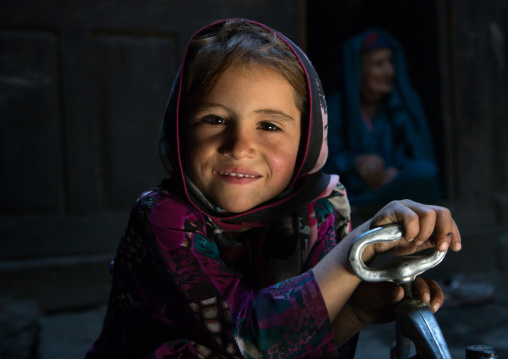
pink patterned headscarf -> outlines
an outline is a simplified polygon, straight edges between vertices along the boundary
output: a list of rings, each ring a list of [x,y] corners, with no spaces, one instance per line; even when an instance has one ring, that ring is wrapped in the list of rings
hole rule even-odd
[[[300,207],[313,201],[330,195],[339,182],[338,175],[330,175],[319,172],[326,160],[328,154],[327,139],[327,114],[325,98],[321,83],[313,66],[303,51],[285,36],[266,26],[250,20],[243,20],[272,32],[286,43],[300,63],[306,75],[308,91],[308,102],[307,117],[302,119],[302,136],[294,176],[289,188],[273,199],[243,213],[228,213],[219,209],[205,197],[186,175],[181,152],[183,147],[181,133],[183,119],[178,115],[181,107],[182,85],[182,75],[189,59],[186,53],[172,88],[165,115],[161,128],[159,143],[161,159],[166,169],[177,186],[181,186],[189,201],[198,209],[218,223],[225,229],[234,230],[242,230],[259,226],[265,226]],[[229,20],[223,20],[211,24],[203,28],[194,34],[192,38],[199,36],[223,26]],[[347,198],[343,199],[347,205]]]

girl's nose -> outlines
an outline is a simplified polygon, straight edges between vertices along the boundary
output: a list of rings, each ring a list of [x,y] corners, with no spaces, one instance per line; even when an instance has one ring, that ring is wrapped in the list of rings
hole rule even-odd
[[[255,151],[254,147],[253,134],[246,129],[235,127],[236,128],[231,128],[227,131],[224,132],[224,140],[223,144],[220,149],[221,153],[226,156],[231,157],[235,159],[240,159],[252,157]]]

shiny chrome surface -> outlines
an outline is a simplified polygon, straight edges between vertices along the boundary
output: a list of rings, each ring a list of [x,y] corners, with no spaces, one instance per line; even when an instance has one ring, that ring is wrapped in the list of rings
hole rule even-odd
[[[393,225],[385,227],[379,227],[366,232],[363,235],[359,236],[351,248],[349,254],[350,265],[357,276],[363,280],[371,282],[390,281],[400,285],[413,282],[416,276],[437,265],[444,259],[446,252],[442,252],[435,250],[433,254],[426,256],[411,256],[399,257],[389,262],[378,267],[371,268],[364,263],[361,256],[365,248],[369,245],[374,243],[395,241],[402,237],[403,234],[401,225]]]

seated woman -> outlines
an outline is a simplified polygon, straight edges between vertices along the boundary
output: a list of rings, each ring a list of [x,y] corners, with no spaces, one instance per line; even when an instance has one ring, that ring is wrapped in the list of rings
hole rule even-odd
[[[410,84],[406,69],[404,53],[399,43],[388,33],[379,29],[369,29],[346,42],[343,48],[343,61],[341,75],[343,81],[341,91],[334,93],[327,97],[329,125],[328,139],[330,154],[324,169],[330,173],[339,173],[346,187],[351,204],[358,206],[381,205],[396,199],[409,198],[419,201],[430,201],[440,197],[440,185],[438,179],[438,170],[434,157],[433,145],[425,115],[419,97]]]

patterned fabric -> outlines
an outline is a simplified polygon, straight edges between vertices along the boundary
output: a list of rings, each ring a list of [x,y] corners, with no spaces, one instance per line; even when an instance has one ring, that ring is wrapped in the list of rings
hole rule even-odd
[[[214,223],[169,189],[170,183],[166,182],[161,186],[144,193],[133,208],[125,234],[120,243],[113,267],[114,278],[112,291],[102,333],[85,358],[319,358],[338,357],[330,322],[320,291],[310,269],[348,232],[348,221],[338,216],[329,200],[322,199],[308,205],[310,232],[317,232],[317,237],[304,259],[304,271],[299,275],[276,283],[272,271],[274,258],[267,257],[263,243],[269,229],[260,229],[240,245],[246,248],[229,257],[229,264],[222,258],[220,245],[227,234],[217,231]],[[338,188],[333,191],[340,195],[344,189]]]
[[[302,133],[294,177],[288,189],[274,199],[246,212],[238,214],[227,213],[211,204],[186,176],[181,159],[180,129],[184,119],[179,118],[181,77],[187,60],[187,54],[175,81],[161,128],[160,143],[161,159],[170,176],[160,186],[142,194],[132,211],[126,231],[119,246],[113,267],[113,282],[108,309],[101,334],[88,353],[87,358],[338,358],[329,316],[319,288],[311,270],[349,231],[349,204],[338,176],[319,172],[327,157],[327,125],[325,100],[317,74],[305,54],[284,36],[274,33],[286,42],[305,70],[308,87],[308,117],[302,119]],[[357,342],[353,340],[339,350],[345,357],[352,357]],[[196,36],[224,25],[222,20],[199,31]],[[273,32],[263,25],[246,21]]]

